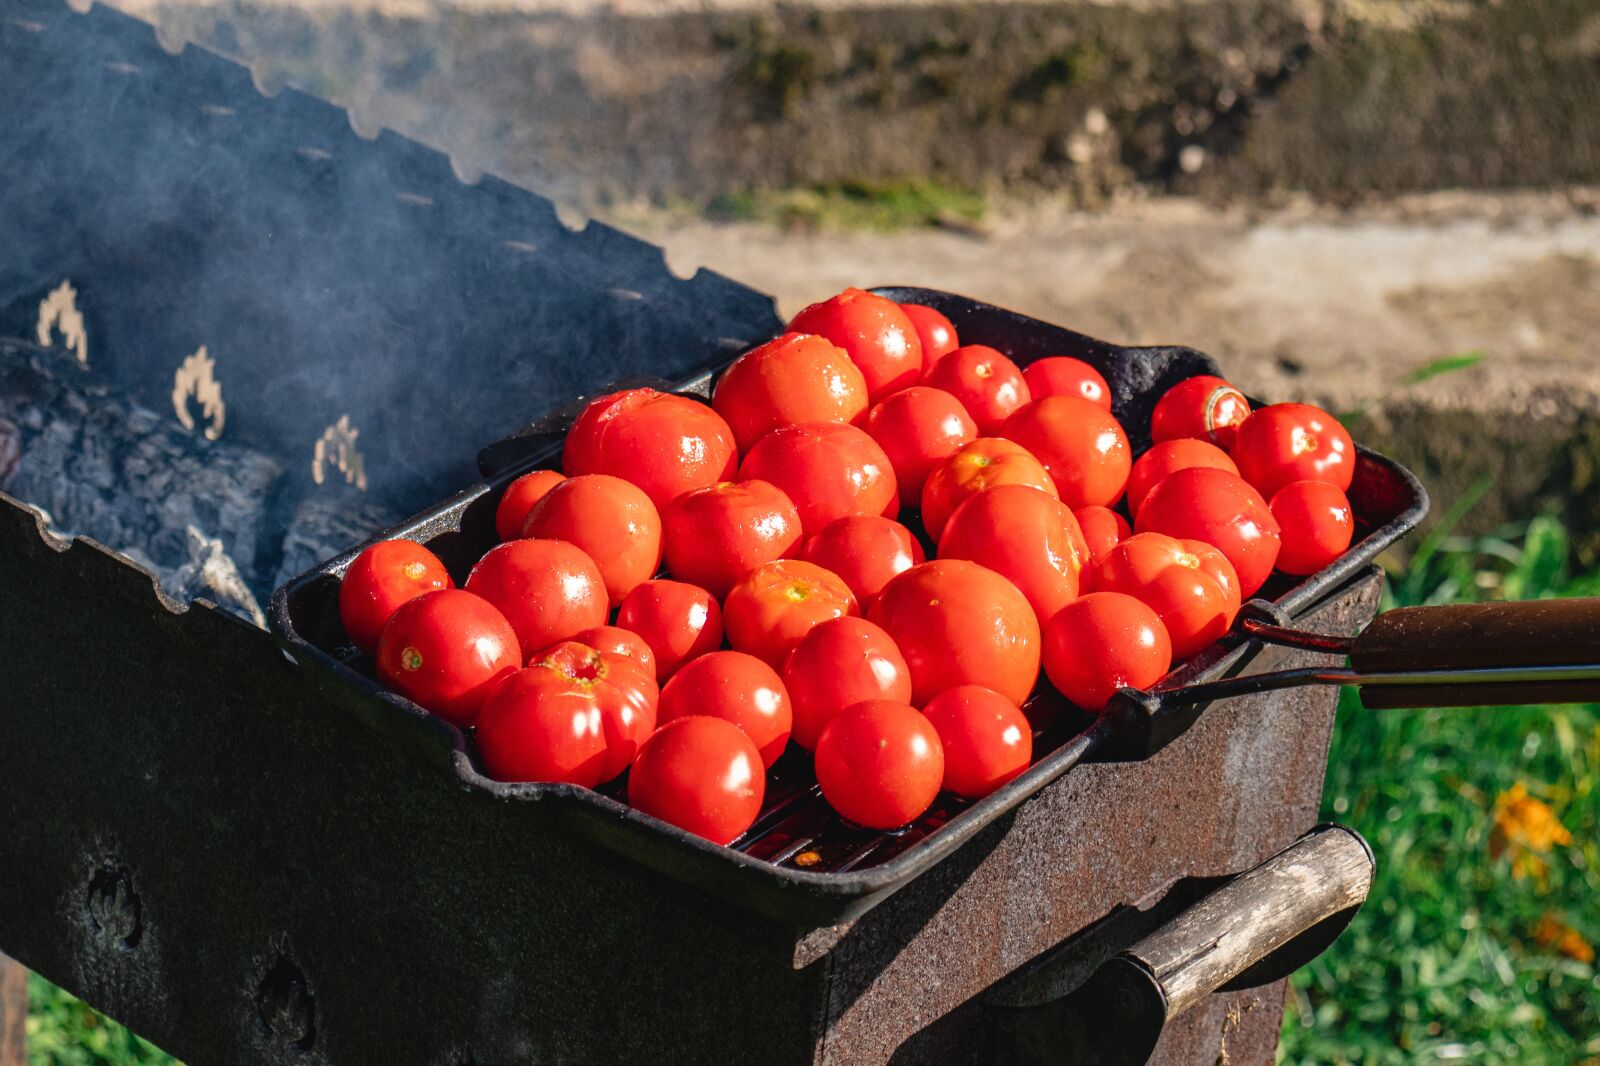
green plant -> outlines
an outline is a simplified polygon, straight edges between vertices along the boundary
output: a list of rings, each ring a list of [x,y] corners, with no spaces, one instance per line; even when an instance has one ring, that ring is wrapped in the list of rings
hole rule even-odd
[[[707,208],[713,218],[771,223],[787,228],[845,230],[893,231],[914,227],[941,225],[970,225],[984,217],[984,200],[978,193],[930,181],[881,181],[858,180],[786,189],[751,189],[718,196]]]
[[[36,975],[29,975],[30,1012],[26,1027],[30,1066],[179,1066],[177,1061],[123,1027],[109,1020],[73,996]]]

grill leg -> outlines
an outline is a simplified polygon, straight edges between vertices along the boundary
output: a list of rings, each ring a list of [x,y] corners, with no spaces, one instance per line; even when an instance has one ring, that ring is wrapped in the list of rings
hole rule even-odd
[[[23,966],[0,954],[0,1066],[27,1066],[26,1033],[25,1025],[28,1012],[27,971]]]

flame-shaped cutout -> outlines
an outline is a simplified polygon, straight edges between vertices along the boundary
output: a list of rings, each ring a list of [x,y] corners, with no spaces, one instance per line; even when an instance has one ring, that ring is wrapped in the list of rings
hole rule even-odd
[[[360,432],[351,426],[348,415],[341,415],[337,421],[326,429],[316,442],[312,467],[313,479],[319,485],[324,483],[326,475],[325,468],[330,464],[342,474],[347,482],[363,492],[367,489],[367,482],[363,457],[355,445]]]
[[[40,305],[37,329],[37,342],[46,348],[52,344],[53,333],[59,328],[64,346],[73,352],[80,363],[87,365],[87,336],[84,321],[76,306],[77,292],[69,281],[64,281],[56,289],[50,292]]]
[[[191,432],[196,427],[188,402],[191,397],[200,404],[203,416],[208,422],[204,432],[206,438],[213,441],[219,438],[225,424],[225,404],[222,398],[220,384],[213,375],[215,363],[208,355],[207,349],[203,344],[196,352],[185,359],[175,373],[172,401],[178,422]]]

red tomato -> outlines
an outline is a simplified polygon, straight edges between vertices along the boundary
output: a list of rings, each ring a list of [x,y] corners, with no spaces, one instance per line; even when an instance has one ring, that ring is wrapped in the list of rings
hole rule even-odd
[[[1168,673],[1173,652],[1169,638],[1157,613],[1137,599],[1118,592],[1094,592],[1075,601],[1057,614],[1045,631],[1044,669],[1052,684],[1071,702],[1090,712],[1101,711],[1120,687],[1147,689]]]
[[[585,630],[571,638],[574,642],[591,647],[598,651],[631,659],[652,678],[656,678],[656,657],[649,644],[640,635],[616,626],[602,625]]]
[[[593,400],[575,422],[565,441],[562,466],[568,475],[608,474],[627,480],[642,489],[658,509],[665,506],[681,492],[732,478],[738,462],[733,432],[718,413],[702,402],[642,387],[612,394]]]
[[[1043,491],[1024,485],[1001,485],[967,498],[949,519],[939,543],[939,558],[967,559],[989,568],[1012,582],[1027,599],[1042,627],[1060,608],[1078,596],[1081,574],[1089,559],[1088,547],[1070,508]]]
[[[522,536],[566,541],[584,550],[598,566],[612,606],[618,604],[638,584],[650,578],[659,568],[662,556],[661,518],[649,497],[635,485],[614,476],[599,474],[572,477],[550,488],[529,513]]]
[[[517,538],[520,534],[528,513],[551,487],[566,478],[560,472],[552,470],[535,470],[516,479],[506,488],[496,509],[495,521],[497,536],[502,542]]]
[[[658,692],[654,679],[634,660],[570,641],[552,646],[493,692],[477,722],[477,745],[491,777],[504,781],[566,782],[592,788],[616,777],[627,768],[656,725]]]
[[[628,800],[635,809],[721,845],[730,843],[747,830],[760,812],[766,782],[759,753],[750,738],[734,724],[708,716],[687,716],[667,723],[641,747],[628,783]]]
[[[959,346],[957,333],[951,321],[939,311],[927,306],[903,302],[900,306],[915,327],[922,345],[924,379],[939,360]]]
[[[1128,439],[1121,426],[1109,412],[1081,398],[1070,396],[1047,397],[1021,409],[1006,422],[1001,434],[1032,452],[1049,472],[1062,501],[1071,508],[1093,505],[1112,506],[1122,495],[1131,470],[1132,454]]]
[[[1325,411],[1307,404],[1289,403],[1268,406],[1255,412],[1238,428],[1232,451],[1241,475],[1268,498],[1291,482],[1305,480],[1324,481],[1346,492],[1352,481],[1356,454],[1352,438],[1342,425]]]
[[[464,590],[446,589],[423,594],[400,606],[384,627],[377,646],[376,661],[378,677],[386,687],[413,701],[439,717],[463,728],[473,723],[487,695],[522,664],[516,633],[500,612],[484,599]]]
[[[767,480],[785,492],[797,508],[803,530],[814,531],[843,516],[859,514],[894,515],[898,509],[898,493],[893,468],[883,450],[867,433],[857,427],[827,422],[809,422],[778,428],[761,439],[747,454],[739,471],[739,480]]]
[[[1199,540],[1218,549],[1233,566],[1237,574],[1241,596],[1247,599],[1260,589],[1270,575],[1279,552],[1281,540],[1279,525],[1259,493],[1240,477],[1214,468],[1194,467],[1175,472],[1162,480],[1146,497],[1134,524],[1138,532],[1157,532],[1181,539]]]
[[[1182,661],[1219,639],[1228,631],[1241,604],[1237,574],[1220,551],[1198,540],[1180,540],[1163,534],[1146,532],[1129,537],[1110,550],[1089,572],[1089,586],[1095,590],[1118,592],[1133,596],[1156,612],[1169,634],[1172,659]]]
[[[921,376],[924,358],[918,330],[899,305],[884,297],[851,288],[827,300],[804,308],[788,325],[789,330],[823,337],[845,350],[864,376],[871,403],[897,390],[916,383]]]
[[[1131,528],[1127,520],[1120,514],[1104,506],[1090,505],[1075,510],[1074,515],[1078,522],[1086,543],[1091,561],[1098,560],[1112,547],[1131,533]]]
[[[992,690],[975,684],[948,689],[934,697],[922,711],[938,733],[945,758],[943,789],[974,800],[986,796],[1022,773],[1032,760],[1032,735],[1029,722],[1018,706]]]
[[[924,704],[942,690],[966,684],[983,684],[1020,704],[1027,698],[1037,680],[1040,660],[1040,626],[1027,600],[1009,580],[980,565],[966,560],[938,559],[912,568],[886,584],[868,617],[890,634],[907,662],[913,685],[913,703]]]
[[[801,521],[797,510],[785,491],[766,481],[755,479],[738,482],[724,482],[682,494],[663,512],[664,552],[668,571],[675,577],[702,587],[722,597],[741,578],[756,566],[791,553],[801,538]]]
[[[789,332],[740,356],[720,377],[713,392],[712,404],[731,427],[741,451],[746,451],[768,432],[780,426],[813,421],[857,422],[867,409],[867,384],[861,373],[844,350],[823,337]]]
[[[1276,561],[1277,569],[1296,576],[1313,574],[1334,561],[1350,547],[1354,533],[1354,518],[1350,502],[1343,491],[1326,482],[1307,480],[1292,482],[1277,491],[1270,500],[1270,511],[1282,529],[1282,548]]]
[[[728,642],[737,650],[752,654],[777,668],[812,627],[831,618],[858,614],[858,605],[847,584],[835,574],[807,561],[782,559],[758,566],[731,590],[724,603]]]
[[[1143,499],[1158,482],[1176,470],[1194,467],[1209,467],[1239,474],[1238,468],[1226,452],[1211,444],[1190,438],[1177,438],[1155,444],[1134,462],[1127,486],[1127,500],[1130,511],[1136,516]]]
[[[1184,438],[1204,440],[1224,449],[1230,449],[1238,426],[1250,415],[1250,403],[1237,388],[1220,377],[1201,375],[1181,381],[1161,396],[1152,414],[1151,437],[1156,442]]]
[[[961,347],[941,359],[925,380],[926,385],[948,391],[959,400],[976,424],[978,431],[986,436],[995,434],[1010,415],[1030,402],[1031,394],[1022,373],[1010,359],[992,347],[975,344]]]
[[[845,819],[862,827],[885,830],[908,824],[925,812],[939,793],[944,771],[944,758],[939,736],[929,721],[912,707],[892,700],[875,699],[858,703],[834,716],[818,739],[814,768],[825,800]]]
[[[721,647],[723,633],[723,616],[716,599],[705,589],[679,581],[659,579],[641,583],[630,592],[619,608],[615,625],[643,637],[655,655],[655,676],[663,681],[670,677],[687,661]]]
[[[979,438],[956,452],[933,470],[925,483],[921,497],[921,516],[924,528],[936,545],[950,516],[965,499],[989,488],[1005,484],[1029,485],[1056,497],[1055,485],[1041,463],[1022,446],[1000,438]]]
[[[793,739],[804,749],[815,750],[817,740],[826,724],[843,709],[867,699],[885,699],[905,704],[912,698],[912,688],[908,666],[892,638],[879,626],[858,617],[840,617],[817,624],[796,646],[784,664],[784,678],[794,706]]]
[[[897,574],[925,561],[924,549],[908,528],[892,519],[883,516],[861,515],[837,519],[806,540],[802,554],[804,559],[836,574],[847,584],[863,609],[869,606],[886,582]]]
[[[1081,360],[1065,356],[1056,356],[1036,360],[1022,371],[1034,400],[1057,395],[1074,396],[1093,403],[1107,411],[1112,411],[1112,396],[1110,388],[1104,377],[1091,365]]]
[[[509,621],[527,655],[606,622],[609,604],[599,568],[583,550],[565,541],[525,539],[506,542],[486,552],[470,573],[464,587],[494,605]]]
[[[947,391],[916,385],[893,394],[872,408],[867,417],[866,430],[885,452],[894,468],[900,493],[906,500],[917,501],[928,475],[939,463],[977,437],[976,426],[960,402]]]
[[[756,657],[738,651],[715,651],[689,661],[673,676],[662,690],[659,711],[660,722],[666,723],[686,716],[704,715],[729,721],[744,731],[759,750],[762,763],[768,768],[782,755],[790,735],[793,720],[791,702],[785,684],[773,668]]]
[[[427,592],[453,587],[453,582],[441,561],[426,547],[409,540],[387,540],[375,543],[361,552],[346,570],[339,587],[339,610],[344,629],[351,642],[370,655],[376,647],[382,628],[401,605]]]

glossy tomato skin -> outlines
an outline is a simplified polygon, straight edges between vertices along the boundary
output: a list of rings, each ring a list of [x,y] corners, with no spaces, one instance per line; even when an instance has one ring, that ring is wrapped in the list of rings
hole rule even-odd
[[[758,565],[793,553],[800,541],[802,530],[798,509],[783,490],[764,480],[752,479],[704,487],[679,496],[663,513],[664,554],[668,571],[676,578],[703,587],[718,597],[725,596],[735,583]]]
[[[1237,475],[1238,468],[1226,452],[1212,444],[1191,438],[1178,438],[1155,444],[1134,462],[1129,478],[1126,493],[1129,510],[1136,516],[1143,499],[1158,482],[1177,470],[1192,467],[1208,467],[1224,470]]]
[[[616,606],[636,586],[654,575],[662,559],[662,533],[660,515],[645,492],[628,481],[610,475],[596,474],[571,477],[550,488],[528,514],[522,536],[566,541],[584,550],[599,568],[611,605]]]
[[[1231,448],[1237,428],[1250,415],[1251,407],[1244,394],[1224,379],[1209,374],[1184,379],[1161,396],[1153,412],[1151,426],[1151,438],[1157,442],[1182,438],[1203,440],[1226,450]]]
[[[790,330],[824,337],[847,352],[866,380],[869,404],[918,381],[921,376],[924,358],[919,334],[914,324],[899,305],[889,299],[852,287],[829,299],[809,306],[796,315],[788,326]]]
[[[1331,563],[1348,549],[1354,536],[1354,515],[1348,497],[1336,486],[1320,481],[1307,480],[1288,483],[1273,496],[1268,506],[1282,529],[1282,548],[1276,561],[1277,568],[1292,575],[1301,576],[1315,573]]]
[[[1308,404],[1275,404],[1256,411],[1239,426],[1232,450],[1240,474],[1268,498],[1292,481],[1322,480],[1345,492],[1352,483],[1356,453],[1352,439],[1343,426],[1327,412]]]
[[[1157,533],[1139,533],[1119,543],[1089,570],[1089,586],[1095,590],[1119,592],[1135,597],[1158,614],[1169,636],[1173,661],[1183,661],[1221,638],[1229,629],[1241,605],[1237,574],[1220,551],[1197,540],[1181,540]]]
[[[608,598],[599,568],[585,552],[569,542],[531,538],[505,542],[486,553],[470,572],[464,588],[493,604],[509,622],[527,656],[605,622],[608,614]]]
[[[733,648],[758,657],[776,669],[781,668],[788,655],[812,627],[828,619],[859,614],[858,603],[843,580],[831,572],[803,560],[783,559],[756,568],[731,590],[724,603],[727,637]]]
[[[813,421],[856,423],[868,409],[868,384],[846,352],[825,338],[804,333],[789,332],[744,354],[723,373],[714,388],[712,404],[732,429],[741,452],[747,452],[763,435],[780,426]]]
[[[1097,560],[1119,542],[1131,534],[1131,526],[1121,514],[1106,507],[1091,505],[1073,510],[1085,540],[1091,561]]]
[[[890,634],[907,662],[913,685],[913,704],[924,704],[943,690],[965,684],[983,684],[1019,704],[1027,698],[1037,680],[1040,661],[1040,626],[1027,600],[1009,580],[974,562],[955,559],[936,559],[900,574],[883,588],[868,617]]]
[[[915,327],[922,345],[923,359],[922,378],[926,379],[934,364],[959,346],[957,331],[948,317],[931,307],[903,302],[900,306]]]
[[[1252,597],[1269,578],[1281,546],[1280,527],[1259,492],[1238,476],[1213,468],[1195,467],[1178,471],[1163,479],[1146,497],[1134,524],[1138,532],[1160,532],[1179,539],[1198,540],[1216,547],[1235,568],[1242,598]]]
[[[427,592],[452,588],[454,583],[440,560],[429,549],[413,541],[400,539],[380,541],[363,550],[348,567],[339,587],[339,608],[342,625],[351,642],[369,654],[374,651],[384,625],[403,604]]]
[[[758,816],[765,792],[765,775],[759,753],[750,738],[734,724],[705,715],[677,718],[663,726],[642,746],[629,778],[628,799],[631,807],[716,843],[726,845],[746,831]]]
[[[892,515],[898,512],[899,496],[893,466],[879,445],[864,431],[853,426],[824,422],[811,422],[782,427],[767,434],[747,454],[739,471],[739,480],[766,480],[784,491],[796,507],[804,532],[819,530],[835,519],[856,514]]]
[[[1040,461],[1019,444],[1000,438],[979,438],[959,450],[933,469],[924,485],[920,505],[922,523],[931,540],[938,543],[948,520],[958,506],[968,498],[991,487],[1008,484],[1028,485],[1058,498],[1054,483]]]
[[[720,647],[723,636],[723,613],[717,601],[705,588],[674,580],[656,579],[637,585],[624,600],[618,611],[615,625],[641,637],[650,647],[655,657],[655,673],[658,680],[665,681],[687,662]]]
[[[794,708],[793,738],[798,745],[809,751],[814,750],[822,730],[833,717],[846,708],[867,699],[884,699],[907,704],[913,695],[909,669],[892,638],[881,627],[858,617],[841,617],[822,622],[810,630],[787,657],[783,673]]]
[[[939,543],[939,558],[972,560],[1010,580],[1028,600],[1041,627],[1059,610],[1078,595],[1082,573],[1089,561],[1088,547],[1072,511],[1062,502],[1037,489],[1020,485],[1001,485],[966,499],[949,519]]]
[[[941,359],[926,379],[925,384],[949,392],[961,402],[983,436],[993,436],[1013,413],[1030,403],[1031,393],[1020,369],[1002,353],[989,346],[975,344],[961,347]]]
[[[1119,687],[1146,689],[1165,676],[1171,665],[1172,651],[1169,638],[1156,612],[1135,598],[1118,592],[1095,592],[1079,598],[1056,615],[1045,632],[1044,668],[1052,684],[1069,700],[1086,711],[1101,712]]]
[[[825,800],[846,820],[867,828],[888,830],[910,823],[926,811],[937,796],[944,774],[944,757],[939,736],[930,722],[911,706],[889,700],[870,700],[858,703],[834,716],[817,741],[815,771]]]
[[[500,541],[507,541],[519,537],[528,513],[550,488],[566,478],[562,473],[552,470],[535,470],[516,479],[506,489],[497,506],[495,518],[496,532]]]
[[[1059,395],[1074,396],[1095,404],[1108,412],[1112,410],[1112,397],[1110,388],[1104,377],[1090,364],[1072,357],[1056,356],[1035,360],[1022,371],[1033,400]]]
[[[474,723],[486,697],[521,665],[522,654],[512,627],[493,605],[466,590],[448,589],[424,593],[399,607],[384,628],[376,652],[377,673],[384,686],[410,699],[437,716],[463,728]]]
[[[861,608],[868,608],[881,589],[893,576],[925,561],[924,549],[909,529],[895,520],[883,516],[863,515],[837,519],[806,539],[801,557],[838,575],[850,588]]]
[[[737,465],[737,450],[732,430],[714,409],[695,400],[642,387],[597,398],[583,411],[567,435],[563,452],[563,469],[568,476],[607,474],[625,479],[641,488],[657,508],[664,507],[681,492],[732,478]]]
[[[792,729],[792,704],[784,682],[773,668],[756,657],[738,651],[715,651],[686,662],[669,680],[661,692],[659,719],[662,724],[682,717],[701,715],[722,719],[739,727],[754,743],[765,767],[770,767],[783,754]]]
[[[943,789],[970,799],[985,797],[1023,772],[1032,760],[1032,732],[1027,718],[1016,704],[990,689],[971,684],[939,692],[922,710],[940,737],[945,760]]]
[[[914,386],[893,394],[873,407],[867,416],[866,429],[884,451],[894,468],[900,493],[908,501],[918,500],[929,473],[943,460],[977,438],[977,426],[956,397],[942,390],[924,386]]]
[[[1076,396],[1052,396],[1023,407],[1005,423],[1001,435],[1017,443],[1035,455],[1049,473],[1063,503],[1073,508],[1091,505],[1112,506],[1122,495],[1131,471],[1132,453],[1128,438],[1117,420],[1107,411]]]
[[[583,631],[570,638],[573,642],[593,648],[598,651],[631,659],[653,679],[656,675],[656,657],[649,644],[640,635],[616,626],[600,625]]]

